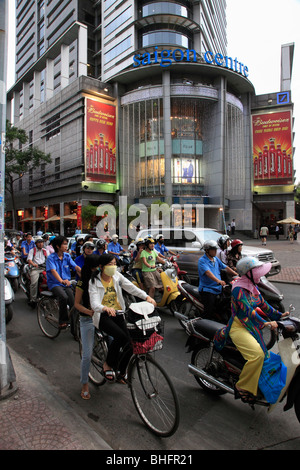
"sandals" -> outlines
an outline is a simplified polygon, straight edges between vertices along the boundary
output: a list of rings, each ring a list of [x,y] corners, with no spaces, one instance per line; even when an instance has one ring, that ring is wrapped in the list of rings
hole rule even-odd
[[[237,386],[234,386],[234,393],[235,399],[241,399],[242,402],[245,403],[252,405],[256,402],[256,397],[252,394],[249,392],[245,390],[240,390],[235,387]]]
[[[119,374],[117,377],[116,381],[121,384],[125,384],[125,385],[127,384],[127,380],[125,375],[123,375]]]
[[[85,400],[89,400],[91,397],[90,393],[88,392],[90,391],[81,391],[81,398]]]
[[[115,372],[112,370],[105,370],[107,371],[103,371],[105,379],[109,382],[114,383],[116,379]]]

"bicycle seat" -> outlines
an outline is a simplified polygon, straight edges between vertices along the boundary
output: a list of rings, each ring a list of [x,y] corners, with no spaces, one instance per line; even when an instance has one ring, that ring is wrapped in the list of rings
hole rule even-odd
[[[50,291],[43,291],[39,294],[42,296],[49,297],[54,297],[54,294]]]

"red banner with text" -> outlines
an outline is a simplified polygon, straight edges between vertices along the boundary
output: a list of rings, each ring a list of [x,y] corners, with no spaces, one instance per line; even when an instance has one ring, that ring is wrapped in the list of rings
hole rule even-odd
[[[108,183],[116,183],[116,108],[114,105],[88,98],[86,100],[86,143],[85,166],[85,181]]]
[[[292,135],[292,116],[291,111],[283,111],[273,113],[252,115],[253,149],[254,181],[254,186],[288,185],[293,184],[293,158]]]

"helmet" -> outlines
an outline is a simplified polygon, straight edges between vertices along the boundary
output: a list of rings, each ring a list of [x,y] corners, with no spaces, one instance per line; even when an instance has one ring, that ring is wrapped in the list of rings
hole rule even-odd
[[[96,244],[97,248],[104,248],[106,244],[106,241],[103,239],[98,239]]]
[[[39,238],[35,240],[35,243],[39,243],[40,242],[44,243],[44,239],[43,238]]]
[[[238,273],[240,276],[244,275],[248,272],[254,268],[262,266],[265,263],[263,263],[256,258],[254,257],[245,257],[243,258],[237,262],[236,269]]]
[[[164,235],[162,234],[158,234],[156,237],[156,241],[158,241],[162,238],[164,238]]]
[[[241,240],[237,239],[236,239],[231,242],[231,246],[232,248],[236,247],[240,245],[243,245],[243,242]]]
[[[203,245],[203,249],[206,251],[210,249],[218,249],[218,245],[216,241],[212,240],[209,240],[205,241]]]
[[[138,246],[145,243],[145,240],[143,238],[139,238],[136,242],[136,246]]]
[[[118,239],[119,238],[117,234],[113,234],[115,235],[112,235],[111,239],[114,240],[114,239]]]
[[[89,241],[88,241],[84,243],[82,249],[85,250],[85,248],[89,247],[94,249],[95,248],[94,243],[93,243]]]
[[[230,241],[230,237],[228,235],[224,235],[220,237],[217,242],[220,248],[222,249],[226,244],[229,239]]]
[[[153,239],[149,237],[147,237],[144,242],[146,247],[150,246],[148,245],[154,243],[155,243],[154,239]]]
[[[135,251],[136,249],[136,245],[133,241],[128,247],[128,251],[131,252]]]

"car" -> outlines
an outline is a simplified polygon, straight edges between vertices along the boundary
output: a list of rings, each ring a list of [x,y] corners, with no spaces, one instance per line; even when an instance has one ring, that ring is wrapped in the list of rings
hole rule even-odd
[[[158,228],[156,229],[148,229],[140,231],[135,239],[144,238],[150,235],[155,239],[158,234],[162,234],[165,240],[164,242],[167,248],[177,253],[177,263],[180,269],[186,271],[193,283],[198,283],[198,260],[205,253],[202,249],[203,245],[206,240],[213,240],[217,241],[222,234],[217,230],[210,228],[189,228],[185,229],[175,228]],[[251,256],[256,257],[263,262],[271,262],[272,266],[268,276],[277,275],[281,270],[281,266],[279,262],[275,257],[273,251],[265,248],[254,247],[243,244],[242,256]]]

